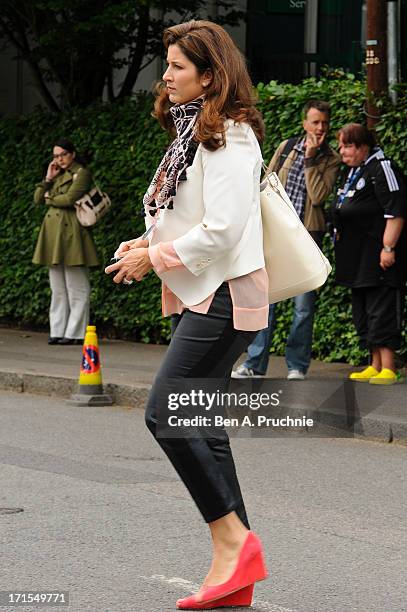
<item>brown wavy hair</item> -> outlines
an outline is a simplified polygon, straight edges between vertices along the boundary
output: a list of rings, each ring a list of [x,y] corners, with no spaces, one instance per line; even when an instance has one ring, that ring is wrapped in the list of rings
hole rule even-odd
[[[209,21],[200,20],[196,21],[192,20],[169,28],[164,31],[163,42],[166,50],[171,45],[176,44],[184,54],[196,67],[199,75],[210,72],[212,79],[205,91],[205,102],[196,124],[195,139],[210,150],[215,150],[225,145],[225,119],[231,119],[238,123],[247,122],[252,128],[258,140],[262,141],[264,137],[264,124],[261,114],[255,106],[256,100],[253,87],[244,58],[227,32],[220,26]],[[154,115],[164,129],[173,132],[174,125],[170,111],[171,104],[165,84],[162,82],[157,85]]]

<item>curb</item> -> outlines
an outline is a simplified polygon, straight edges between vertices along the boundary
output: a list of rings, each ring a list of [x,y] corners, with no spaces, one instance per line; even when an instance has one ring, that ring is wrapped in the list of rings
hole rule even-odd
[[[20,373],[0,371],[0,389],[20,393],[24,392],[68,399],[72,394],[77,392],[78,386],[77,379],[66,378],[62,377],[55,377],[47,375]],[[127,385],[120,385],[109,383],[103,385],[104,391],[112,397],[117,405],[144,407],[150,389],[150,385],[139,385],[135,386]]]
[[[301,418],[304,414],[315,421],[322,432],[316,437],[345,438],[353,438],[407,445],[407,421],[396,418],[388,419],[385,414],[363,416],[353,422],[347,422],[344,414],[334,409],[321,408],[317,410],[297,405],[290,407],[290,416]],[[4,371],[0,371],[0,389],[19,393],[23,392],[67,399],[77,391],[78,384],[76,379],[37,374],[20,373]],[[103,386],[104,392],[112,396],[116,405],[144,408],[151,386],[146,384],[130,385],[108,383]]]

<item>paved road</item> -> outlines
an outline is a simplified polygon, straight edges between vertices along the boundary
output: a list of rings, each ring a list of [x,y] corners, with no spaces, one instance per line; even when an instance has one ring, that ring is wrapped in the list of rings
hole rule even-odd
[[[142,411],[136,408],[80,408],[67,405],[59,399],[2,392],[0,396],[0,508],[24,508],[22,513],[0,515],[1,564],[0,590],[55,589],[70,591],[70,610],[77,612],[173,612],[175,600],[196,586],[209,565],[209,542],[206,528],[170,465],[145,429]],[[397,612],[407,610],[407,528],[406,447],[349,439],[260,439],[232,439],[253,528],[262,536],[273,577],[257,587],[253,612]],[[66,608],[25,607],[25,612]],[[12,612],[15,607],[0,607]]]

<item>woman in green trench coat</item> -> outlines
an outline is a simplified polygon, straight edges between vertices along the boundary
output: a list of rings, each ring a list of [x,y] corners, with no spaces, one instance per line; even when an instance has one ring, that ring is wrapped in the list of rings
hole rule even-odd
[[[76,218],[75,202],[91,189],[92,181],[91,173],[76,157],[75,146],[67,139],[60,139],[53,146],[53,158],[48,167],[45,179],[37,185],[34,195],[34,204],[45,205],[47,210],[41,228],[33,258],[33,263],[48,266],[52,296],[50,308],[50,333],[49,344],[73,344],[82,342],[88,322],[90,289],[88,271],[88,267],[97,266],[99,262],[91,234],[89,229],[81,226]]]

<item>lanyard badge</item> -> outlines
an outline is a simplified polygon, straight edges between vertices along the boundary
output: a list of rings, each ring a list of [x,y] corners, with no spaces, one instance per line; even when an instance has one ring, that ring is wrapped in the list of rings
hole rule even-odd
[[[336,209],[340,209],[346,197],[351,197],[355,194],[350,192],[351,189],[356,182],[363,170],[363,166],[359,166],[354,172],[349,174],[344,186],[339,195],[338,200],[336,204]]]

